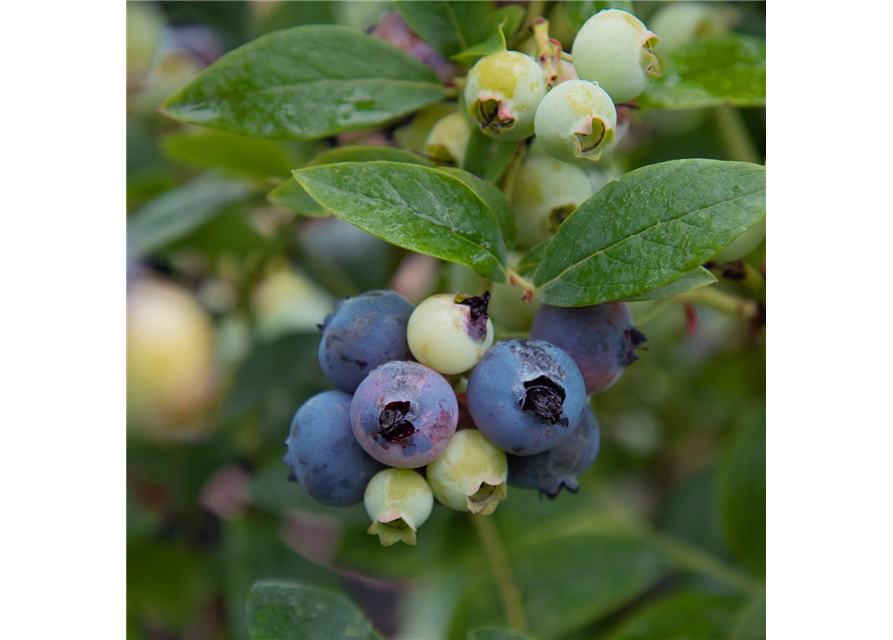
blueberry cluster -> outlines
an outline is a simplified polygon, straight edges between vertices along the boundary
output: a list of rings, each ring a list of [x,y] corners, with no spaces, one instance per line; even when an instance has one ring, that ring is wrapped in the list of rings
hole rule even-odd
[[[299,482],[314,499],[331,506],[347,506],[363,501],[373,524],[368,529],[386,546],[399,542],[415,544],[417,530],[430,516],[435,500],[451,509],[489,516],[507,495],[506,483],[540,491],[552,499],[564,488],[576,493],[579,475],[592,465],[599,450],[599,423],[587,403],[587,394],[599,393],[615,382],[632,360],[645,337],[632,326],[630,313],[623,302],[573,309],[541,307],[534,321],[531,339],[495,342],[488,306],[490,293],[472,297],[448,294],[434,295],[415,307],[396,292],[379,290],[343,300],[321,325],[320,364],[327,379],[338,389],[317,394],[304,403],[293,418],[284,459],[292,470],[291,479]],[[457,394],[453,386],[467,388]]]
[[[535,134],[550,156],[565,162],[597,161],[616,139],[618,127],[616,104],[629,103],[646,89],[651,77],[660,75],[661,62],[654,50],[659,38],[631,13],[618,9],[605,9],[593,15],[579,31],[573,45],[573,75],[552,89],[536,59],[518,51],[502,51],[485,56],[469,71],[464,94],[469,114],[486,134],[508,140],[520,140]]]

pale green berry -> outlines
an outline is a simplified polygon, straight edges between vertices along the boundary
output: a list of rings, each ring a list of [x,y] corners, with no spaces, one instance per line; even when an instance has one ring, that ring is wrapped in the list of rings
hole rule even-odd
[[[444,505],[453,509],[483,515],[491,515],[500,501],[505,499],[507,494],[506,484],[508,469],[506,454],[489,442],[481,432],[474,429],[465,429],[457,432],[444,452],[427,467],[427,478],[435,497]]]
[[[535,113],[547,90],[544,71],[540,65],[530,56],[514,51],[502,51],[482,57],[468,73],[464,94],[469,115],[478,123],[484,133],[507,140],[519,140],[533,135]]]
[[[655,51],[655,46],[660,39],[637,18],[626,10],[608,9],[597,13],[584,24],[574,42],[572,50],[576,72],[581,79],[597,82],[611,97],[618,104],[633,100],[647,88],[650,78],[660,75],[661,62]]]
[[[710,3],[676,2],[665,5],[654,14],[650,21],[655,32],[660,34],[660,41],[661,53],[665,55],[701,37],[707,37],[721,34],[726,28],[730,17],[729,13]]]
[[[764,217],[752,227],[737,238],[724,249],[715,255],[712,259],[713,262],[722,263],[738,260],[750,254],[764,239],[766,235],[766,219]]]
[[[448,375],[462,373],[472,368],[493,344],[494,336],[493,326],[488,313],[489,291],[480,296],[473,297],[451,294],[438,294],[430,297],[417,306],[410,317],[407,329],[407,338],[410,350],[418,362],[431,368],[440,373]]]
[[[519,245],[530,247],[549,237],[572,212],[593,194],[592,186],[585,172],[579,166],[561,162],[550,157],[531,157],[524,164],[518,173],[511,199],[512,207],[516,213],[519,232]]]
[[[436,160],[451,163],[461,167],[464,161],[466,147],[471,133],[468,120],[463,114],[453,113],[439,120],[428,135],[425,146],[425,152]]]
[[[434,126],[444,117],[455,112],[455,104],[439,103],[418,111],[409,124],[401,126],[394,131],[394,140],[402,147],[424,153],[427,139]]]
[[[558,85],[549,92],[538,108],[535,119],[535,128],[537,139],[549,155],[564,162],[597,161],[614,139],[617,125],[616,109],[610,96],[596,83],[584,80],[571,80]]]
[[[426,480],[414,470],[389,468],[378,472],[370,481],[365,491],[364,498],[365,508],[373,523],[367,530],[369,534],[378,535],[382,546],[390,546],[401,541],[410,545],[416,545],[416,531],[429,517],[433,508],[433,494]]]

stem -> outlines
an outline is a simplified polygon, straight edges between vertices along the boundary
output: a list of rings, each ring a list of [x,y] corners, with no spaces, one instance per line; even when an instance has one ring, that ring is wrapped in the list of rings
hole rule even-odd
[[[469,515],[478,536],[491,569],[503,602],[506,620],[511,629],[523,634],[528,634],[528,629],[523,609],[522,594],[515,581],[497,530],[489,516]]]
[[[554,46],[549,37],[549,22],[544,18],[538,17],[531,26],[537,46],[538,52],[537,60],[544,69],[546,76],[546,82],[550,89],[561,74],[560,58],[557,54],[560,48]]]
[[[522,164],[521,160],[523,153],[525,141],[523,140],[518,142],[512,158],[505,172],[502,184],[502,190],[508,199],[511,199],[518,173]]]
[[[573,64],[573,58],[571,54],[561,50],[560,55],[560,59],[571,64]]]
[[[762,159],[753,142],[751,135],[738,110],[730,106],[722,106],[715,109],[715,117],[722,142],[728,156],[730,160],[761,163]]]
[[[727,314],[750,320],[756,318],[759,313],[759,304],[755,301],[742,298],[723,292],[712,287],[702,287],[680,295],[682,299],[712,308]]]
[[[533,283],[532,283],[515,271],[514,267],[510,265],[505,269],[505,274],[507,279],[512,286],[520,286],[524,293],[524,301],[530,303],[536,288]]]

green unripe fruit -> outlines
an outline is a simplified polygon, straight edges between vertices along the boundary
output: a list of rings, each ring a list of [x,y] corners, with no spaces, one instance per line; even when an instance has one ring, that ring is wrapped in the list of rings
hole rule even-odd
[[[585,172],[576,165],[560,162],[550,157],[531,157],[524,164],[518,173],[511,199],[512,206],[517,216],[519,232],[519,244],[530,247],[549,237],[572,212],[593,194],[592,186]]]
[[[559,160],[567,162],[597,161],[614,139],[617,123],[616,109],[610,95],[595,83],[584,80],[571,80],[555,86],[542,101],[535,115],[535,128],[537,139],[549,155]]]
[[[427,467],[427,477],[435,498],[450,509],[484,515],[492,514],[500,501],[505,499],[507,494],[506,484],[508,469],[506,454],[489,442],[481,432],[473,429],[457,431],[446,450]]]
[[[655,32],[660,34],[661,53],[665,55],[701,37],[707,37],[720,34],[725,31],[728,20],[728,14],[711,3],[676,2],[668,4],[662,7],[650,20]]]
[[[752,227],[737,238],[724,249],[715,255],[711,260],[719,264],[741,259],[748,255],[759,246],[766,236],[766,218],[764,217]]]
[[[576,72],[581,79],[597,82],[611,97],[616,104],[624,103],[633,100],[647,88],[650,78],[660,76],[661,62],[654,49],[659,39],[635,16],[623,10],[609,9],[598,12],[583,25],[574,42],[572,50]]]
[[[472,297],[452,294],[437,294],[428,298],[417,306],[410,317],[407,328],[407,339],[410,350],[418,362],[440,373],[448,375],[462,373],[474,367],[492,345],[494,340],[493,324],[488,315],[489,291],[480,296]]]
[[[390,546],[401,541],[410,545],[416,545],[416,531],[429,517],[433,508],[433,494],[425,479],[414,470],[389,468],[378,472],[370,481],[364,493],[364,505],[369,516],[373,521],[367,532],[372,535],[378,535],[382,546]]]
[[[466,147],[471,133],[467,119],[463,114],[453,113],[439,120],[428,136],[425,146],[425,153],[438,161],[451,163],[461,167],[464,161]]]
[[[547,92],[544,72],[541,66],[531,57],[515,51],[504,51],[485,56],[474,65],[468,74],[464,93],[469,114],[480,126],[483,133],[506,140],[519,140],[531,136],[534,131],[534,120],[537,108]]]

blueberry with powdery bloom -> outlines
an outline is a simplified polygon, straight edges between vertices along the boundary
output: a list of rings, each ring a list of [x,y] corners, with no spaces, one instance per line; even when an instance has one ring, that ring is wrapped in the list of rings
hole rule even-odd
[[[351,404],[351,424],[354,436],[364,450],[375,459],[392,467],[408,469],[422,467],[437,458],[446,448],[456,430],[458,418],[458,407],[455,394],[446,379],[431,369],[415,362],[389,362],[375,369],[358,387]]]
[[[570,437],[554,448],[532,456],[508,456],[508,481],[511,485],[528,489],[538,489],[541,494],[554,499],[563,487],[575,494],[579,489],[578,477],[592,466],[598,454],[600,443],[600,432],[598,420],[590,408],[586,407],[581,421]]]
[[[531,337],[554,344],[570,354],[579,367],[585,379],[587,394],[598,394],[615,384],[628,366],[638,359],[636,352],[647,340],[646,336],[632,325],[632,314],[627,304],[620,302],[610,302],[592,306],[569,308],[543,305],[536,315],[531,330]]]
[[[353,393],[368,374],[379,365],[396,360],[408,360],[413,359],[406,338],[407,325],[414,308],[412,304],[393,290],[375,290],[337,302],[335,313],[327,315],[320,328],[323,334],[318,353],[320,365],[325,376],[334,386],[348,393]]]
[[[510,340],[494,345],[470,374],[467,389],[468,407],[475,424],[491,443],[509,454],[524,456],[536,454],[557,446],[571,435],[581,420],[586,398],[583,378],[577,366],[568,354],[549,343],[537,340]]]
[[[282,460],[293,470],[289,479],[297,481],[317,501],[330,506],[348,506],[361,502],[368,482],[384,466],[367,454],[358,444],[353,434],[350,423],[351,395],[338,391],[326,391],[313,396],[302,405],[295,415],[291,425],[290,434],[286,441],[287,452]]]

